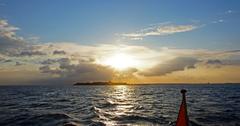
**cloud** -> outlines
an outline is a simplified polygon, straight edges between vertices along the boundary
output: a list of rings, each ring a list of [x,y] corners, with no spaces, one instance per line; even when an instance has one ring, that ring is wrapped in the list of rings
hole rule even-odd
[[[114,75],[112,80],[118,82],[125,82],[127,81],[129,83],[133,83],[138,80],[137,75],[138,69],[134,68],[129,68],[120,72],[116,72]]]
[[[25,42],[23,40],[19,39],[14,39],[3,36],[0,36],[0,46],[1,44],[0,48],[0,52],[3,52],[7,50],[7,51],[15,49],[15,50],[21,47],[24,47],[25,46]]]
[[[53,64],[57,62],[57,59],[49,59],[39,62],[44,65],[49,65]]]
[[[222,62],[220,60],[216,59],[209,59],[211,60],[207,60],[206,64],[222,64]]]
[[[8,53],[15,52],[20,48],[24,47],[25,45],[26,47],[26,43],[23,38],[24,37],[17,36],[16,33],[19,29],[18,27],[13,26],[9,24],[7,20],[0,19],[0,46],[1,44],[0,48],[0,52]]]
[[[12,60],[10,59],[8,59],[4,61],[5,63],[12,62]]]
[[[111,44],[89,45],[84,45],[68,42],[56,43],[58,42],[48,43],[28,43],[26,39],[17,35],[18,28],[9,24],[7,20],[0,20],[0,59],[3,65],[0,66],[0,73],[5,74],[3,73],[8,70],[10,74],[15,73],[16,76],[21,76],[16,82],[22,81],[23,75],[20,73],[35,73],[36,77],[31,76],[34,78],[42,78],[39,80],[34,80],[35,82],[40,81],[45,83],[49,83],[53,82],[58,83],[70,83],[78,81],[107,81],[111,80],[120,81],[134,81],[142,77],[161,77],[167,74],[174,73],[177,71],[187,71],[195,69],[200,66],[218,66],[222,67],[228,65],[232,65],[239,66],[238,56],[240,55],[240,51],[238,50],[215,51],[186,49],[168,48],[150,48],[145,46],[131,45],[117,45]],[[125,33],[120,36],[131,39],[143,39],[148,36],[160,36],[190,31],[198,28],[198,26],[192,25],[175,25],[167,23],[167,24],[154,25],[152,26],[133,33]],[[124,53],[131,56],[134,60],[139,61],[139,64],[123,71],[118,71],[103,64],[103,61],[107,58],[119,53]],[[231,57],[237,57],[235,61]],[[33,81],[33,79],[28,79],[29,81]],[[12,76],[13,79],[18,77]],[[6,70],[2,71],[3,67]],[[31,77],[26,75],[26,78]],[[28,65],[27,67],[23,63]]]
[[[29,51],[23,51],[18,54],[15,55],[18,56],[30,56],[28,57],[35,56],[39,56],[46,55],[46,53],[39,51],[35,51],[31,50]]]
[[[7,20],[4,20],[0,19],[0,36],[3,37],[9,38],[12,39],[16,39],[20,38],[16,36],[16,31],[20,29],[19,28],[14,26],[9,25]]]
[[[178,57],[174,59],[173,59],[157,65],[152,68],[145,71],[146,72],[142,72],[139,74],[146,76],[160,76],[164,75],[177,71],[181,71],[185,69],[189,69],[194,68],[196,67],[194,65],[198,62],[200,62],[196,59],[191,57]]]
[[[236,11],[230,10],[228,10],[223,13],[225,14],[231,14],[235,12]]]
[[[123,37],[124,38],[134,40],[141,40],[145,37],[150,36],[163,36],[177,33],[191,31],[197,28],[198,28],[198,26],[192,25],[182,25],[166,24],[160,24],[162,25],[157,25],[151,26],[149,27],[136,32],[130,33],[124,33],[119,35]]]
[[[61,73],[61,71],[57,69],[53,69],[51,68],[47,65],[39,67],[39,70],[43,73],[53,74],[57,74],[57,75]]]
[[[228,64],[224,64],[223,61],[222,61],[218,59],[208,59],[204,61],[203,60],[200,64],[199,62],[199,65],[209,68],[220,68],[225,65],[226,65]]]
[[[15,66],[19,66],[24,65],[22,63],[18,62],[17,63],[16,61]]]
[[[240,50],[227,50],[229,51],[224,51],[221,53],[234,53],[232,54],[236,53],[240,53]]]
[[[201,49],[183,49],[162,47],[160,48],[151,48],[146,46],[132,45],[99,44],[93,45],[83,45],[70,42],[36,43],[28,43],[25,38],[16,35],[16,32],[20,29],[11,25],[5,20],[1,20],[0,26],[0,60],[2,64],[0,66],[0,83],[8,83],[13,82],[17,84],[20,82],[23,83],[53,83],[58,84],[60,83],[71,84],[78,81],[107,81],[111,80],[116,81],[122,81],[133,82],[141,78],[150,78],[154,77],[159,78],[166,77],[165,75],[173,76],[175,74],[179,72],[185,72],[202,69],[208,70],[209,69],[213,70],[226,69],[226,66],[237,68],[240,66],[240,50],[213,51]],[[155,25],[141,30],[135,33],[123,34],[123,37],[131,39],[142,39],[148,36],[159,36],[172,34],[189,31],[196,29],[199,26],[191,25],[173,25],[169,24],[165,24]],[[118,71],[102,63],[107,58],[119,53],[123,53],[131,56],[135,60],[139,62],[139,63],[126,70]],[[25,75],[21,74],[23,73],[28,73]],[[189,75],[185,75],[186,79]],[[211,67],[213,66],[220,66],[218,67]]]
[[[70,43],[49,43],[32,45],[18,50],[18,55],[1,55],[5,58],[14,63],[18,62],[20,63],[29,64],[26,71],[26,65],[21,65],[17,66],[11,63],[7,63],[1,66],[0,67],[6,66],[5,70],[9,68],[13,71],[20,70],[24,72],[28,71],[34,71],[40,80],[36,80],[28,83],[43,83],[47,84],[52,83],[58,84],[59,83],[71,84],[78,81],[80,82],[91,81],[120,81],[135,82],[142,78],[147,78],[156,77],[161,78],[166,76],[164,75],[172,76],[178,72],[185,72],[197,69],[221,69],[226,67],[224,66],[239,66],[238,61],[240,54],[240,50],[213,51],[200,49],[189,49],[167,48],[168,47],[160,48],[150,48],[145,46],[131,45],[118,45],[108,44],[87,46],[68,42]],[[124,71],[118,71],[103,64],[104,59],[123,52],[131,56],[136,60],[140,63]],[[55,55],[52,53],[56,50],[67,52],[65,55]],[[235,57],[235,61],[231,58]],[[19,83],[22,80],[18,80]]]
[[[54,50],[53,54],[56,55],[65,55],[67,53],[65,51],[61,50]]]
[[[219,23],[223,23],[225,21],[223,19],[219,19],[215,21],[213,21],[211,22],[215,24]]]
[[[5,59],[0,53],[0,61],[4,61]]]
[[[43,73],[46,73],[51,75],[53,74],[58,75],[59,78],[70,81],[82,81],[80,82],[85,81],[83,82],[90,81],[107,81],[112,80],[113,74],[114,71],[111,68],[97,64],[86,63],[82,63],[80,62],[76,64],[72,64],[71,61],[72,60],[67,58],[63,58],[56,61],[59,65],[60,66],[56,68],[52,68],[48,65],[43,66],[38,69]]]
[[[223,60],[215,59],[209,59],[205,61],[203,61],[203,62],[204,65],[208,66],[212,67],[211,66],[219,68],[220,67],[229,65],[233,66],[237,66],[240,65],[240,59],[221,59]]]
[[[163,54],[166,53],[169,58],[168,60],[163,60],[168,58],[164,57],[156,57],[153,59],[158,59],[159,61],[155,60],[154,62],[155,62],[159,63],[151,67],[142,71],[137,72],[141,75],[149,77],[150,76],[164,76],[167,74],[173,73],[179,71],[183,71],[191,69],[196,69],[197,67],[214,68],[218,69],[219,68],[229,66],[240,66],[240,59],[239,61],[240,55],[240,51],[238,50],[217,51],[202,50],[182,49],[176,49],[166,48],[161,51],[158,52]]]
[[[237,11],[232,10],[228,10],[224,12],[218,14],[218,18],[216,18],[212,21],[210,23],[216,24],[223,23],[227,21],[228,21],[229,16],[237,12]]]

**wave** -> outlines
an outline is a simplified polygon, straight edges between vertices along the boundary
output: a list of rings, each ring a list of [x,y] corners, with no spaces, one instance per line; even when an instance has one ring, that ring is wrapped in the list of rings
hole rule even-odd
[[[69,87],[67,92],[65,87],[48,87],[44,88],[34,87],[0,87],[1,92],[0,103],[0,126],[53,126],[71,126],[88,125],[92,126],[111,125],[151,125],[174,126],[176,120],[181,99],[181,97],[178,97],[181,86],[165,86],[156,85],[152,86],[136,86],[124,89],[106,86],[97,87],[92,86],[76,87]],[[205,125],[209,126],[222,125],[235,126],[239,125],[240,109],[240,88],[229,86],[229,88],[218,86],[211,85],[207,87],[201,86],[190,86],[184,86],[188,89],[187,100],[189,111],[189,118],[192,126],[196,126]]]
[[[79,121],[76,120],[68,115],[64,113],[49,113],[45,114],[35,115],[24,114],[18,115],[3,121],[5,123],[0,123],[0,125],[9,126],[24,126],[45,125],[55,126],[55,125],[72,126],[80,126],[80,125]]]
[[[158,124],[165,124],[170,122],[168,121],[163,117],[149,117],[137,115],[122,115],[120,116],[115,118],[112,120],[123,121],[137,121],[135,122],[140,121],[149,122],[155,124],[155,123]]]

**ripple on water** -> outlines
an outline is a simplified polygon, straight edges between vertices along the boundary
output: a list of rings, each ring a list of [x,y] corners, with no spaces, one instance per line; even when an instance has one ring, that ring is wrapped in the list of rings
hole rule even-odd
[[[151,85],[149,86],[92,86],[56,87],[52,86],[46,87],[31,86],[21,87],[0,87],[0,126],[33,126],[38,125],[43,126],[48,125],[67,126],[92,125],[90,126],[113,125],[149,125],[174,126],[177,116],[179,106],[181,102],[181,95],[178,91],[184,86],[188,91],[187,100],[191,126],[214,126],[219,125],[238,126],[240,118],[240,86],[232,85],[198,85],[194,86],[188,85]]]
[[[4,123],[0,123],[1,125],[8,126],[32,126],[39,125],[41,126],[48,125],[50,126],[65,125],[65,124],[70,126],[70,123],[75,126],[79,126],[80,124],[81,123],[77,120],[64,113],[47,113],[45,114],[32,115],[28,114],[21,114],[8,119],[4,120]]]

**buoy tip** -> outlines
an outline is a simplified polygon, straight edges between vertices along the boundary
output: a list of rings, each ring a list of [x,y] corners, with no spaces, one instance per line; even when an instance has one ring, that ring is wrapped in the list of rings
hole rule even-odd
[[[182,89],[181,92],[183,94],[185,94],[187,91],[184,89]]]

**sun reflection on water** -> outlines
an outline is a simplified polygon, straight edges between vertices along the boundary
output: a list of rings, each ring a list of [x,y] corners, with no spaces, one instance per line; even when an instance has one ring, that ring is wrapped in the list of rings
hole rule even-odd
[[[129,114],[129,113],[133,112],[134,108],[134,101],[133,96],[134,98],[134,88],[130,86],[124,85],[115,85],[110,87],[111,89],[111,91],[110,92],[106,92],[104,93],[108,96],[105,100],[109,106],[104,107],[100,108],[95,108],[99,111],[101,111],[101,113],[98,113],[101,120],[103,122],[107,125],[120,125],[118,121],[113,121],[115,117],[116,118],[120,118],[123,116],[128,116]]]
[[[123,115],[128,114],[126,113],[132,111],[133,106],[134,108],[131,98],[132,93],[128,86],[124,85],[119,85],[114,87],[116,92],[116,95],[112,96],[116,99],[117,99],[118,106],[117,104],[115,114],[121,116],[119,115]]]
[[[113,96],[115,99],[122,100],[126,100],[126,99],[130,93],[129,92],[129,87],[125,85],[117,85],[112,87],[115,89],[115,92],[113,92]]]

